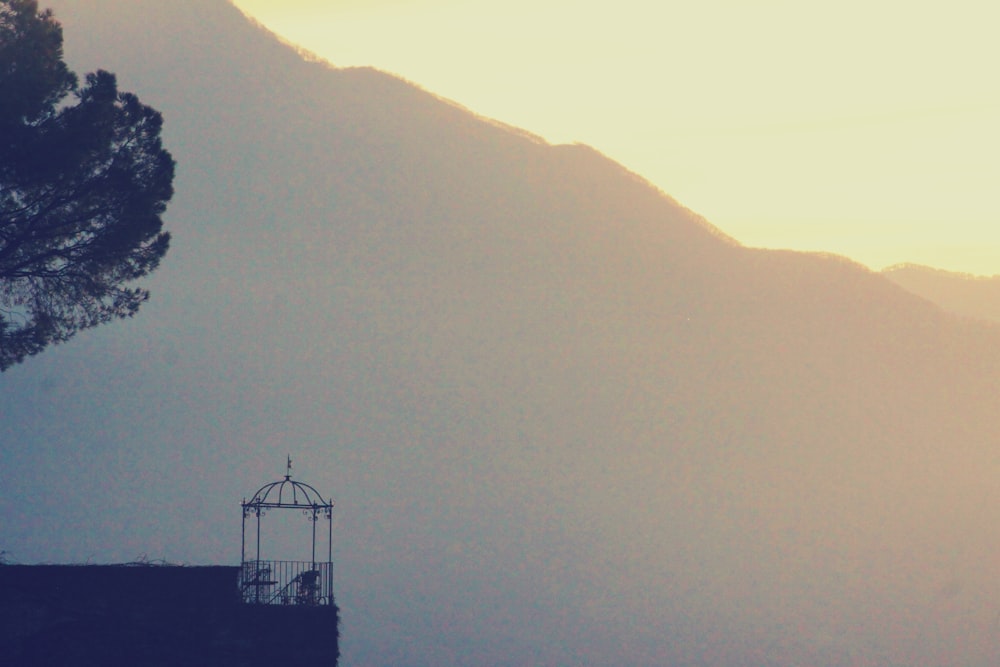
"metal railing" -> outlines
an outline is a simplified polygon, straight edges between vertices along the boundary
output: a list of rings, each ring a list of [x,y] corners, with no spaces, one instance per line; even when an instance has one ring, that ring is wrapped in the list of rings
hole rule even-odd
[[[247,604],[316,606],[333,604],[332,579],[332,562],[318,563],[295,561],[247,561],[242,564],[240,576],[240,588],[243,602]]]

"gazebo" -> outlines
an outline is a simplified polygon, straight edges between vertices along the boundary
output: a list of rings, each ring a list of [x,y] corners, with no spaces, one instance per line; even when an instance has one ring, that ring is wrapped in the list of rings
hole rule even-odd
[[[249,604],[276,605],[303,605],[312,606],[333,604],[332,577],[332,500],[325,500],[313,486],[292,479],[292,462],[289,455],[284,479],[267,484],[258,489],[249,501],[242,500],[242,538],[240,588],[243,601]],[[311,525],[311,558],[307,560],[271,560],[264,558],[261,540],[261,519],[273,510],[293,510],[294,514],[302,514]],[[317,560],[317,523],[323,518],[327,524],[327,558]],[[248,518],[251,530],[248,536]]]

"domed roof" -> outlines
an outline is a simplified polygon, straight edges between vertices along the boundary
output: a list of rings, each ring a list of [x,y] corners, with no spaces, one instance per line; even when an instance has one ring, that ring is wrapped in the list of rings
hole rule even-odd
[[[324,500],[322,496],[315,488],[308,484],[293,480],[291,473],[291,460],[289,456],[286,472],[284,479],[267,484],[258,489],[251,499],[243,503],[244,509],[281,508],[300,508],[327,509],[332,508],[333,504],[332,500]]]

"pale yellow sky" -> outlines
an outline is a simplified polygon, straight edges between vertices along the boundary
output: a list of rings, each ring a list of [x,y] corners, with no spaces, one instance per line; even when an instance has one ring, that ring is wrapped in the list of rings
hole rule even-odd
[[[994,70],[1000,61],[1000,4],[976,0],[844,0],[839,3],[772,0],[705,0],[682,2],[555,0],[235,0],[235,4],[275,32],[340,66],[369,65],[393,72],[481,114],[533,132],[554,143],[585,142],[627,166],[746,245],[828,251],[846,255],[876,269],[906,261],[983,275],[1000,274],[1000,79]]]

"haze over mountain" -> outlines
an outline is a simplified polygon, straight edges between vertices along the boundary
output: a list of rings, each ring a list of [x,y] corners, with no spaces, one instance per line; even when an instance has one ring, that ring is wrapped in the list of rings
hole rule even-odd
[[[1000,321],[1000,276],[976,276],[911,264],[905,264],[887,268],[881,272],[885,276],[902,287],[937,304],[946,310],[965,316],[996,321]]]
[[[994,666],[1000,660],[998,552],[1000,329],[948,313],[861,266],[837,257],[745,248],[635,175],[585,146],[551,146],[527,133],[481,118],[389,74],[307,61],[219,0],[59,0],[50,3],[65,26],[67,60],[79,72],[103,67],[165,116],[164,142],[178,161],[177,192],[166,217],[174,245],[148,286],[154,295],[136,319],[88,332],[0,376],[0,506],[2,547],[19,561],[128,561],[144,554],[177,562],[235,564],[239,556],[239,500],[281,475],[289,451],[298,477],[335,497],[335,590],[342,613],[342,665],[823,665]],[[302,556],[276,546],[273,558]]]

